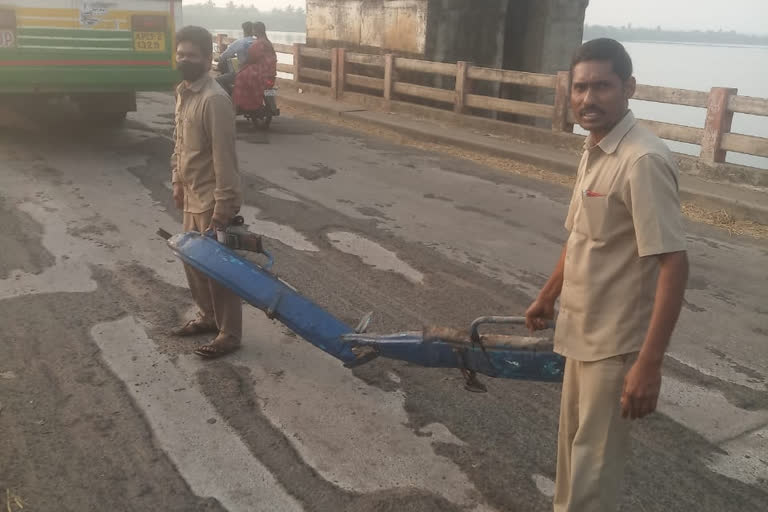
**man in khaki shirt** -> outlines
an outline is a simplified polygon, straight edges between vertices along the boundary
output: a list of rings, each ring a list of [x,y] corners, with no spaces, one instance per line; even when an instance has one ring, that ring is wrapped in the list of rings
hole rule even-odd
[[[559,512],[616,511],[624,466],[629,454],[629,419],[641,418],[655,411],[660,388],[662,361],[681,308],[688,272],[678,192],[678,169],[667,146],[647,129],[639,125],[627,105],[635,90],[631,59],[621,44],[608,38],[585,42],[572,59],[571,107],[580,125],[589,131],[565,225],[570,234],[556,269],[526,314],[529,329],[542,329],[554,315],[555,300],[561,298],[555,337],[555,351],[566,357],[561,406],[554,511]]]
[[[177,65],[184,79],[176,90],[176,112],[175,147],[171,162],[172,172],[173,196],[177,207],[183,210],[183,230],[204,232],[226,227],[239,211],[242,199],[235,147],[235,113],[229,96],[209,75],[212,52],[212,37],[208,31],[200,27],[189,26],[181,29],[177,35]],[[198,316],[173,332],[179,336],[191,336],[209,333],[216,333],[216,338],[210,343],[198,347],[194,352],[203,357],[214,358],[236,350],[240,345],[242,333],[242,308],[240,298],[229,290],[188,265],[184,265],[192,296],[199,309]]]

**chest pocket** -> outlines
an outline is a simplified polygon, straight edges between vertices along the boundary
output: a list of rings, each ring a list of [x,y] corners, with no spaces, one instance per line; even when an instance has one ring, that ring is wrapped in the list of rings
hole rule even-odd
[[[178,118],[177,124],[181,130],[181,136],[182,148],[191,151],[200,151],[205,149],[208,145],[207,137],[201,121],[202,117],[202,105],[198,102],[188,100],[187,103],[181,106],[177,114]]]
[[[582,193],[581,204],[582,204],[578,222],[581,231],[591,239],[596,240],[601,240],[605,239],[608,229],[610,204],[608,196],[590,197]]]
[[[183,133],[183,144],[186,149],[197,151],[204,150],[207,146],[207,138],[203,128],[202,123],[193,116],[185,115],[181,122]]]

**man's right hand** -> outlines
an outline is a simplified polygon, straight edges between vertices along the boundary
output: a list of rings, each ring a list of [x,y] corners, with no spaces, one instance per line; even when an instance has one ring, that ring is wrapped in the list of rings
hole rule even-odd
[[[527,310],[525,315],[526,321],[526,327],[532,332],[534,331],[547,329],[549,324],[554,318],[555,311],[554,306],[555,301],[545,299],[539,296],[531,305]]]
[[[184,192],[183,185],[178,182],[173,184],[173,198],[177,209],[183,209],[184,205]]]

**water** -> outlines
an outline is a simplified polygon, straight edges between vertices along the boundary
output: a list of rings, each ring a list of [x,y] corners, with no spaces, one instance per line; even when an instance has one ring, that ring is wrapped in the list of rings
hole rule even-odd
[[[718,46],[695,44],[651,43],[630,42],[624,44],[633,59],[637,81],[642,84],[707,91],[712,87],[727,87],[738,88],[738,95],[768,98],[768,47],[756,46]],[[637,117],[697,127],[704,127],[706,109],[633,100],[630,105]],[[740,114],[736,113],[732,125],[732,132],[768,138],[768,117]],[[764,158],[728,152],[726,161],[768,169],[768,158]],[[698,145],[675,142],[668,142],[673,150],[683,153],[698,155],[700,150]]]
[[[626,42],[625,46],[632,57],[638,82],[642,84],[705,91],[715,86],[738,88],[738,95],[768,98],[768,46],[749,46],[635,42]],[[706,109],[700,108],[632,100],[631,107],[638,118],[647,119],[697,127],[704,127]],[[732,126],[732,132],[768,138],[768,117],[739,114],[735,114]],[[757,157],[728,151],[727,162],[768,169],[768,158]],[[288,44],[305,42],[305,33],[283,32],[269,32],[270,39],[274,42]],[[700,151],[699,145],[667,141],[673,150],[685,154],[698,155]],[[292,60],[290,55],[278,54],[278,61],[291,64]],[[224,30],[213,33],[227,33],[233,37],[239,35],[239,31]],[[585,133],[577,127],[577,133]]]
[[[302,43],[306,42],[306,33],[291,32],[267,31],[268,38],[274,43],[287,44]],[[214,35],[219,34],[227,34],[229,37],[236,38],[242,37],[242,30],[226,29],[217,30],[217,29],[210,30]],[[280,53],[276,53],[278,62],[292,65],[293,61],[292,55]],[[291,79],[292,75],[288,73],[278,72],[277,76],[281,78]]]
[[[267,34],[270,40],[274,43],[288,44],[301,43],[306,43],[306,33],[293,32],[267,31]],[[214,36],[218,34],[226,34],[230,37],[234,38],[238,38],[242,37],[242,30],[238,29],[212,29],[211,31]]]

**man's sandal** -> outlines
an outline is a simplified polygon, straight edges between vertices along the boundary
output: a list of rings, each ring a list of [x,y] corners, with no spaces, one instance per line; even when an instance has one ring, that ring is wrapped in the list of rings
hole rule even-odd
[[[183,337],[194,336],[204,334],[218,333],[218,327],[214,324],[209,324],[201,322],[200,319],[192,319],[183,326],[176,328],[171,331],[173,335]]]
[[[213,359],[218,358],[236,351],[241,347],[241,344],[230,339],[226,339],[222,340],[215,340],[207,344],[202,345],[195,349],[194,353],[199,356],[208,359]]]

